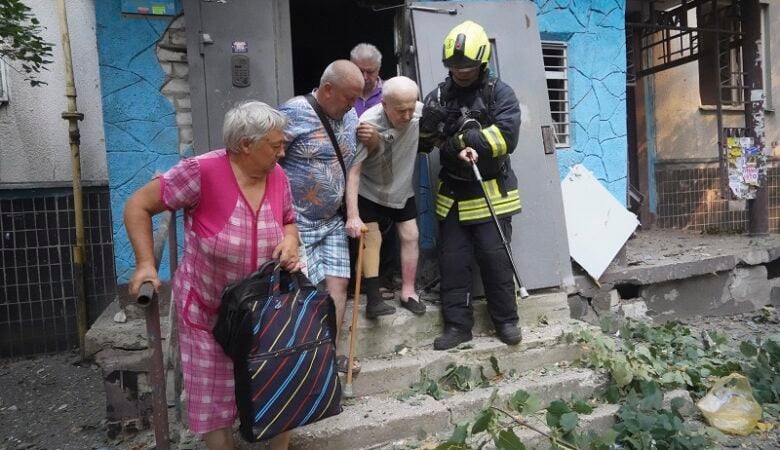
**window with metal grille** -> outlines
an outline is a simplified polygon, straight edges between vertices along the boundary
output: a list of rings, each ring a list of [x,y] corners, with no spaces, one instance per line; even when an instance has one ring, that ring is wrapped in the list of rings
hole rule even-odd
[[[711,29],[719,28],[721,33],[704,32],[699,34],[699,57],[698,61],[699,85],[700,96],[702,105],[717,105],[719,101],[724,105],[739,107],[744,106],[744,96],[745,88],[741,44],[741,20],[738,9],[734,3],[718,3],[713,10],[712,2],[705,2],[697,6],[697,13],[694,26]]]
[[[570,147],[570,118],[568,84],[568,70],[567,47],[565,43],[561,42],[545,41],[542,45],[542,49],[549,101],[556,141],[556,147]]]
[[[7,78],[5,63],[1,58],[0,61],[0,103],[4,103],[9,101]]]

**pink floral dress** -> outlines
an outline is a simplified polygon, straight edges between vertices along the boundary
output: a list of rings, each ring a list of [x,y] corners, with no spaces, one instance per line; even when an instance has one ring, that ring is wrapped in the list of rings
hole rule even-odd
[[[177,309],[182,369],[190,430],[199,434],[232,426],[236,417],[233,364],[213,338],[212,329],[216,321],[222,289],[229,283],[244,278],[272,257],[272,253],[283,237],[283,225],[294,223],[295,219],[288,179],[278,164],[267,178],[265,194],[258,212],[254,212],[240,190],[225,150],[216,150],[200,156],[184,160],[161,176],[161,199],[169,210],[183,209],[185,234],[184,254],[174,278],[173,293]]]

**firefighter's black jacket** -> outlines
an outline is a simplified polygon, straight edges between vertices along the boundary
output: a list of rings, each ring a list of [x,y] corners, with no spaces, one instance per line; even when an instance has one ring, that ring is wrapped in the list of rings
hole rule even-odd
[[[470,86],[463,88],[454,83],[449,77],[434,90],[426,96],[420,126],[420,151],[430,152],[435,147],[439,148],[441,166],[436,204],[436,215],[443,219],[457,201],[460,223],[477,223],[490,220],[490,213],[482,191],[477,183],[470,165],[457,157],[464,147],[471,147],[479,154],[477,165],[498,217],[509,216],[519,213],[521,208],[516,177],[510,163],[510,156],[518,142],[521,113],[518,101],[512,88],[501,80],[489,77],[485,70],[478,80]]]

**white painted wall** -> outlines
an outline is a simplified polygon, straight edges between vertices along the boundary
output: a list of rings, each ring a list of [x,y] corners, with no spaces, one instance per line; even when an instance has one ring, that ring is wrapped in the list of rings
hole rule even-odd
[[[43,39],[54,44],[52,62],[39,78],[49,84],[34,88],[9,66],[6,71],[8,78],[10,101],[0,105],[0,188],[27,187],[31,183],[68,183],[71,179],[71,165],[67,122],[61,118],[61,113],[66,110],[64,63],[56,4],[55,0],[26,0],[27,4],[45,28],[42,34]],[[66,3],[79,111],[85,114],[85,119],[80,123],[82,179],[86,182],[107,183],[107,171],[95,26],[95,14],[93,0],[68,0]]]
[[[694,62],[661,72],[655,76],[656,134],[656,156],[658,160],[697,159],[707,158],[718,159],[716,115],[714,108],[701,108],[698,81],[698,63]],[[766,85],[764,89],[771,89],[775,112],[767,111],[765,118],[765,141],[770,155],[780,158],[780,77],[780,5],[773,2],[769,7],[770,26],[769,37],[772,67],[771,87]],[[729,110],[724,112],[724,127],[744,127],[744,110]]]

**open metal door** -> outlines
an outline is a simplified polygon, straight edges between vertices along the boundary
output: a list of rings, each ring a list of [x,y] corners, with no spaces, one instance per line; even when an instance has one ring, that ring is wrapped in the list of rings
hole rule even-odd
[[[194,0],[184,0],[183,5],[187,23],[187,51],[192,112],[193,146],[196,154],[201,154],[215,148],[223,148],[222,125],[225,112],[237,102],[244,100],[259,100],[274,106],[293,96],[292,74],[292,56],[289,9],[288,0],[271,0],[258,2],[254,0],[232,0],[225,2]]]
[[[510,1],[436,2],[416,2],[409,5],[407,15],[411,20],[413,47],[406,46],[416,54],[416,72],[423,96],[434,89],[448,74],[441,61],[443,39],[451,28],[466,20],[473,20],[484,27],[494,46],[490,61],[502,80],[512,86],[519,100],[523,119],[518,145],[511,157],[512,165],[517,174],[523,210],[513,221],[512,249],[524,284],[530,289],[567,286],[573,284],[559,177],[554,145],[550,142],[552,126],[535,5],[530,0]],[[438,154],[430,159],[438,164]],[[545,133],[548,146],[542,142]]]

